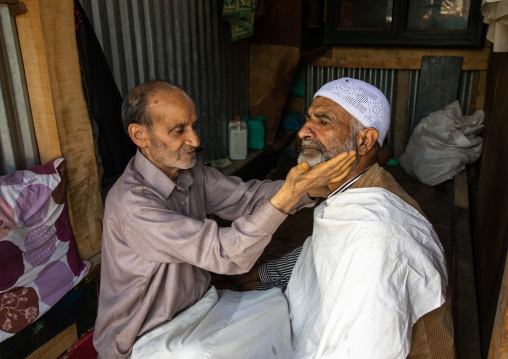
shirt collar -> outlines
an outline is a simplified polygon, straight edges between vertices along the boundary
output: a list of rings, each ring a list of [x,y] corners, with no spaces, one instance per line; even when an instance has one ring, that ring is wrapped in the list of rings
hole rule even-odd
[[[189,170],[180,170],[177,179],[177,183],[174,182],[162,171],[154,164],[143,155],[138,148],[134,160],[134,167],[143,177],[146,182],[166,199],[180,182],[184,182],[186,189],[189,187],[192,181]]]
[[[361,178],[360,177],[372,166],[370,166],[368,167],[360,173],[351,179],[346,182],[338,188],[332,192],[328,195],[328,198],[330,198],[335,195],[339,193],[345,192],[347,190],[357,181]]]

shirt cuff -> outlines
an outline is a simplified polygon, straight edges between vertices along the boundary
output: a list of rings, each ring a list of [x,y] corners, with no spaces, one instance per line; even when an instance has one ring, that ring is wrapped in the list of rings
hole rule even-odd
[[[296,204],[292,207],[288,213],[289,214],[293,214],[302,209],[303,208],[311,207],[315,206],[319,199],[320,198],[312,198],[307,194],[309,193],[305,193]]]

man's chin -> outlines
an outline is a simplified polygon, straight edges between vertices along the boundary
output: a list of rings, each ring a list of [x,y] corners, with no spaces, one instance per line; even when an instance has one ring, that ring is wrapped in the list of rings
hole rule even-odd
[[[307,154],[303,152],[299,154],[298,160],[298,164],[302,162],[307,162],[309,166],[311,168],[318,164],[326,161],[326,160],[322,154],[314,155]]]
[[[194,158],[184,161],[180,161],[176,164],[175,168],[176,167],[180,169],[188,169],[192,168],[195,164],[196,162],[196,158]]]

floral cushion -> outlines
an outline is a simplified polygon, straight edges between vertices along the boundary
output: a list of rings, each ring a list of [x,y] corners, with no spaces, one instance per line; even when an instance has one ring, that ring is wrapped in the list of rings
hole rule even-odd
[[[17,171],[5,176],[0,176],[0,342],[15,334],[44,314],[88,273],[90,263],[81,261],[77,249],[69,222],[66,199],[65,163],[63,158],[23,171]]]

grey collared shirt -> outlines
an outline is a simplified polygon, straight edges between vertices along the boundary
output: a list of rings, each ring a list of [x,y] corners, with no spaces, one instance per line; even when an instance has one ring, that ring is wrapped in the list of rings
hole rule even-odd
[[[246,272],[251,268],[270,240],[274,232],[287,216],[275,208],[269,201],[282,185],[283,181],[253,181],[243,182],[239,177],[226,177],[216,170],[198,163],[189,170],[180,170],[176,182],[172,181],[143,155],[139,151],[108,194],[104,214],[99,309],[95,327],[94,344],[101,358],[128,358],[136,338],[149,330],[170,319],[177,313],[193,304],[204,295],[210,284],[210,271],[221,274],[237,274]],[[230,227],[220,228],[216,222],[206,217],[213,213],[222,218],[233,221]],[[294,208],[300,208],[314,202],[305,196]]]

